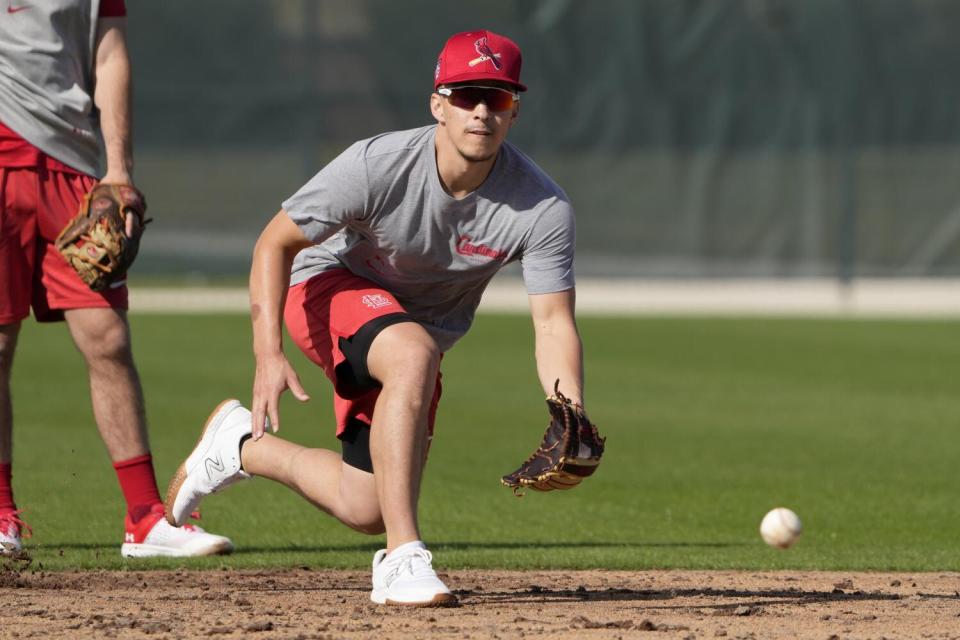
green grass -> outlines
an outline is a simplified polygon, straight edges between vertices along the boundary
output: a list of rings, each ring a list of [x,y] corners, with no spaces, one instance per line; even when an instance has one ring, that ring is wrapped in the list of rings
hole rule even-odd
[[[497,482],[531,452],[541,436],[547,415],[536,380],[529,319],[521,316],[482,316],[468,337],[444,359],[445,389],[421,503],[421,527],[441,567],[545,568],[549,567],[960,570],[958,488],[960,322],[745,319],[581,319],[586,352],[588,412],[608,438],[606,459],[597,474],[574,491],[514,497]],[[123,507],[116,481],[92,421],[83,367],[62,326],[25,325],[15,368],[15,489],[36,533],[28,548],[43,569],[146,567],[365,567],[383,539],[355,534],[282,487],[261,479],[205,501],[203,526],[232,537],[239,550],[232,557],[191,561],[123,561],[119,556]],[[245,316],[168,316],[133,316],[136,356],[147,394],[153,448],[161,488],[194,442],[205,415],[225,396],[248,398],[251,378],[250,331]],[[306,405],[285,399],[282,434],[305,445],[334,446],[328,384],[317,368],[295,353],[294,362],[314,399]],[[800,514],[806,530],[797,547],[785,552],[766,548],[756,531],[764,512],[782,504]]]

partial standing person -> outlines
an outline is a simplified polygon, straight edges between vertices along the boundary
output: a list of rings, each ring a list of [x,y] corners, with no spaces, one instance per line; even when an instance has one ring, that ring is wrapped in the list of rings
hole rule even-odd
[[[14,501],[12,486],[12,413],[10,378],[21,322],[33,309],[38,322],[65,320],[75,344],[87,363],[95,420],[114,466],[127,506],[122,554],[127,557],[208,555],[232,551],[232,542],[189,524],[176,529],[165,522],[148,443],[142,387],[133,361],[127,317],[127,287],[122,281],[99,293],[91,290],[55,248],[54,241],[96,182],[105,158],[104,183],[133,186],[133,162],[130,135],[130,68],[125,39],[126,11],[124,0],[48,0],[11,3],[0,14],[0,554],[17,554],[21,549],[22,539],[29,531]],[[143,229],[132,214],[127,220],[127,235],[136,240]]]
[[[582,348],[574,317],[574,213],[565,193],[529,158],[504,139],[519,114],[521,52],[510,39],[485,30],[452,35],[439,55],[429,107],[436,124],[406,131],[388,133],[355,143],[288,199],[261,234],[254,251],[249,287],[256,366],[251,413],[235,400],[224,401],[209,417],[199,442],[170,483],[166,503],[171,523],[179,524],[203,497],[256,474],[280,482],[358,532],[386,535],[386,548],[374,554],[372,601],[382,604],[443,605],[457,601],[432,568],[432,557],[422,540],[417,517],[420,486],[441,392],[441,357],[469,329],[485,286],[506,263],[521,261],[535,332],[535,353],[539,377],[545,392],[582,412]],[[301,401],[309,399],[281,348],[282,319],[294,341],[333,383],[336,427],[343,453],[297,445],[264,432],[279,430],[279,397],[288,388]],[[598,460],[603,443],[587,443],[586,457]]]

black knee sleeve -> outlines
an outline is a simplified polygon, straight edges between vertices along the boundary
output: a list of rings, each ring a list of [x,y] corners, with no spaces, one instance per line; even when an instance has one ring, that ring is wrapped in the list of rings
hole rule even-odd
[[[369,444],[371,426],[355,418],[350,418],[345,431],[339,436],[341,441],[343,462],[353,467],[373,474],[373,468]]]
[[[380,383],[370,375],[367,365],[367,355],[373,340],[379,333],[389,326],[403,322],[415,322],[409,314],[402,312],[377,317],[363,325],[349,338],[339,338],[338,346],[346,359],[335,368],[337,393],[344,398],[355,398],[373,389],[380,387]]]

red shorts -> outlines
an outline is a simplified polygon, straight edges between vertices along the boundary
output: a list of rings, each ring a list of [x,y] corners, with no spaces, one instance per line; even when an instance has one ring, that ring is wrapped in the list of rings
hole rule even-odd
[[[391,314],[404,313],[403,307],[389,292],[345,269],[337,269],[319,274],[302,283],[293,286],[288,290],[284,313],[285,324],[292,339],[309,359],[321,367],[334,385],[334,405],[338,437],[344,433],[350,420],[355,419],[368,425],[372,423],[373,411],[380,389],[376,388],[353,393],[337,370],[348,358],[340,349],[340,339],[350,340],[366,323]],[[428,417],[429,432],[432,437],[437,409],[442,391],[439,371]]]
[[[81,308],[127,308],[128,296],[125,283],[101,293],[91,291],[56,249],[53,242],[60,231],[76,213],[84,196],[97,181],[92,177],[72,172],[50,170],[42,166],[26,168],[0,168],[0,325],[16,323],[29,315],[31,304],[38,321],[63,320],[63,310]]]

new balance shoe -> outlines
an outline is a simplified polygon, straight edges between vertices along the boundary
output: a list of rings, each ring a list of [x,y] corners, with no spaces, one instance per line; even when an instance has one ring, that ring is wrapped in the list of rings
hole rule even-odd
[[[21,552],[22,546],[21,537],[30,537],[32,534],[32,530],[19,516],[20,510],[6,512],[0,515],[0,556],[16,556]]]
[[[168,522],[174,526],[181,526],[196,508],[204,497],[217,492],[241,480],[253,477],[241,469],[240,447],[243,438],[252,432],[251,414],[238,400],[228,399],[221,403],[207,420],[197,444],[191,453],[180,466],[169,484],[165,504]]]
[[[432,554],[421,541],[414,541],[398,547],[388,554],[385,549],[377,552],[374,557],[372,570],[373,574],[371,600],[378,604],[418,606],[449,606],[457,604],[457,599],[440,579],[432,567]]]
[[[151,511],[134,524],[128,515],[126,519],[125,541],[121,548],[121,556],[131,558],[162,557],[191,557],[230,554],[233,550],[233,544],[228,538],[208,533],[198,526],[186,524],[181,527],[171,526],[164,517],[165,507],[159,503],[154,505]]]

